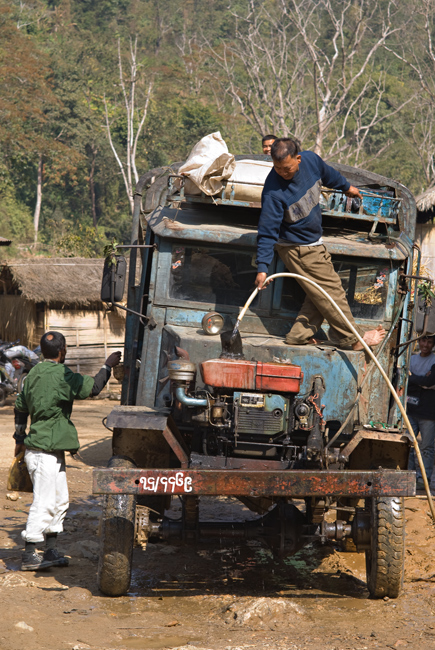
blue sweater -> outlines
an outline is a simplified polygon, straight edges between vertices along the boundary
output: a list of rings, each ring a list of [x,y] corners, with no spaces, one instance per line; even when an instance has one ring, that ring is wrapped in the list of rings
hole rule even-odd
[[[337,171],[326,163],[316,154],[310,151],[304,151],[300,154],[302,159],[298,170],[290,181],[282,179],[273,168],[266,179],[262,195],[262,209],[259,221],[257,241],[257,262],[258,272],[267,272],[274,255],[274,246],[277,242],[292,245],[309,245],[319,240],[322,235],[322,217],[319,203],[322,186],[347,192],[351,184]]]

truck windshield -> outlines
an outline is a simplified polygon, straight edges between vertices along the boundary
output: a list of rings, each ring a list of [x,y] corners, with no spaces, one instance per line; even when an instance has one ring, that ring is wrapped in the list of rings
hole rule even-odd
[[[169,293],[169,298],[238,306],[243,305],[253,288],[256,275],[255,254],[251,251],[238,251],[217,249],[205,247],[173,245],[172,254]]]
[[[205,303],[238,306],[243,306],[252,291],[257,271],[255,264],[256,252],[251,250],[218,249],[201,246],[183,246],[175,243],[172,248],[169,294],[169,298]],[[388,287],[389,269],[384,260],[348,259],[338,258],[332,261],[345,290],[353,314],[356,318],[371,319],[383,319]],[[302,305],[305,295],[303,290],[294,279],[285,278],[283,282],[280,311],[297,313]],[[278,282],[273,287],[278,290]]]
[[[382,319],[384,315],[388,286],[388,280],[390,269],[385,265],[385,261],[375,261],[357,260],[353,261],[333,260],[334,267],[342,282],[352,313],[356,318],[371,319]],[[286,311],[293,312],[299,311],[304,298],[304,293],[295,280],[286,277],[283,286],[281,304],[281,308]]]

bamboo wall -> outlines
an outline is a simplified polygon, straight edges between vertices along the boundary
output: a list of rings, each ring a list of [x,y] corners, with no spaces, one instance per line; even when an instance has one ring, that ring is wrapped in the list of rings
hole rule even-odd
[[[435,279],[435,228],[431,221],[426,224],[416,224],[416,242],[420,245],[422,253],[422,262],[425,267],[425,276],[428,272],[432,278]]]
[[[55,310],[46,307],[43,318],[38,321],[37,332],[39,339],[46,330],[58,330],[64,334],[68,347],[67,352],[66,363],[73,371],[93,375],[100,369],[108,355],[115,350],[123,350],[124,340],[125,320],[115,312],[105,312],[101,310]],[[112,388],[119,383],[112,379]]]
[[[4,341],[12,342],[19,339],[21,344],[31,348],[34,347],[35,336],[36,316],[36,307],[35,303],[16,295],[8,295],[0,294],[0,339]]]

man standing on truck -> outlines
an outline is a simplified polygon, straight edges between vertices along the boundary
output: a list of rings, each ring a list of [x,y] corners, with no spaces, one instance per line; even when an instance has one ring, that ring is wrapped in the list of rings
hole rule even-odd
[[[274,141],[271,148],[271,154],[274,166],[266,179],[262,195],[262,209],[259,221],[257,243],[257,264],[258,272],[255,283],[259,289],[264,288],[268,268],[276,250],[289,271],[310,278],[322,287],[338,305],[352,324],[356,327],[340,278],[335,271],[329,254],[322,240],[322,215],[319,203],[322,186],[342,191],[349,197],[362,198],[358,189],[354,187],[336,170],[311,151],[300,152],[298,141],[288,138],[281,138]],[[338,346],[361,350],[363,346],[345,324],[333,305],[311,284],[300,282],[306,296],[301,309],[285,340],[288,345],[302,345],[315,342],[313,338],[325,319],[330,325],[329,335],[331,342]],[[378,329],[365,332],[362,339],[370,346],[374,346],[381,342],[385,335],[385,331],[380,325]]]
[[[435,442],[435,356],[433,349],[435,342],[435,336],[425,336],[418,340],[420,352],[411,356],[410,365],[410,375],[408,384],[407,413],[416,438],[419,432],[421,439],[419,445],[428,482],[430,483],[433,471],[435,451],[434,447]],[[408,469],[416,471],[416,485],[418,490],[424,490],[424,483],[419,465],[416,461],[415,451],[411,448]]]
[[[56,549],[57,536],[63,529],[63,522],[69,506],[69,499],[65,467],[65,450],[75,454],[79,447],[77,431],[70,419],[74,399],[82,400],[99,394],[110,377],[112,368],[120,363],[121,352],[113,352],[107,359],[95,377],[75,373],[64,365],[67,347],[63,334],[50,330],[42,336],[40,344],[44,360],[29,371],[22,393],[18,395],[15,406],[15,456],[25,450],[25,460],[33,485],[33,500],[22,536],[25,541],[25,550],[22,557],[21,570],[38,570],[53,566],[68,566],[68,559]],[[46,544],[45,552],[42,556],[36,552],[36,546],[45,540]],[[27,417],[31,418],[30,430],[26,436]]]

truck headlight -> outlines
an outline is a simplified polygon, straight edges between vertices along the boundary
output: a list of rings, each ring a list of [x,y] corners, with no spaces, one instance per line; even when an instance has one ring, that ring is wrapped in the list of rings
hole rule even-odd
[[[218,334],[222,329],[224,322],[224,317],[217,312],[209,312],[202,318],[202,328],[205,334],[210,335],[214,335]]]

